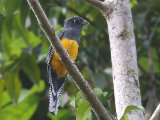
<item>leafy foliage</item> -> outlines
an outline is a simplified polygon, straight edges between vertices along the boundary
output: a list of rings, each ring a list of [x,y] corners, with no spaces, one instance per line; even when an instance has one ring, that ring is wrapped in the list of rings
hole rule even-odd
[[[35,85],[29,90],[22,90],[21,93],[21,97],[20,95],[19,100],[17,104],[14,104],[8,105],[4,108],[0,114],[0,118],[3,120],[7,120],[11,119],[16,120],[18,119],[27,120],[31,118],[38,105],[39,101],[40,100],[38,100],[40,96],[37,94],[43,91],[44,89],[44,83],[43,81],[39,81],[41,82],[37,85]],[[9,101],[6,103],[5,102],[4,106],[7,104],[9,104],[8,102],[12,100],[10,99],[13,99],[9,97],[7,92],[5,92],[4,91],[3,96],[7,96],[2,100],[7,101]]]
[[[3,120],[11,120],[9,119],[18,120],[18,119],[25,120],[36,120],[34,119],[43,120],[75,120],[96,119],[84,97],[73,82],[69,75],[65,84],[65,92],[62,97],[60,109],[57,116],[54,116],[48,112],[48,87],[45,61],[49,47],[49,43],[37,24],[36,18],[35,17],[30,9],[26,0],[0,0],[0,76],[0,118]],[[61,30],[65,19],[72,16],[77,15],[87,18],[90,22],[90,26],[82,31],[82,39],[80,43],[79,55],[76,61],[77,66],[88,81],[102,102],[109,111],[114,114],[115,112],[114,98],[113,91],[111,61],[110,56],[109,39],[106,30],[107,28],[105,20],[99,11],[98,11],[93,7],[79,0],[40,0],[43,7],[52,24],[55,26],[57,32]],[[137,47],[139,71],[141,89],[143,104],[145,108],[148,104],[148,100],[151,94],[153,95],[154,101],[150,109],[153,110],[160,98],[158,94],[160,91],[160,47],[159,49],[160,41],[160,15],[159,0],[131,0],[131,5],[132,9]],[[156,88],[154,92],[152,89]],[[150,62],[151,59],[154,62]],[[149,92],[153,91],[153,93]]]

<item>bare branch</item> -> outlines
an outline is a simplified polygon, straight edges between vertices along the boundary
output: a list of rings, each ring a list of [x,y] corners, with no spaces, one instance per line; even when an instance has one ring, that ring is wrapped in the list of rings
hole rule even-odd
[[[103,1],[97,0],[83,0],[86,2],[92,5],[101,10],[101,8],[102,10],[104,6]]]
[[[88,101],[92,107],[94,111],[99,118],[101,120],[110,120],[112,119],[111,115],[104,107],[95,95],[92,90],[88,83],[79,71],[75,64],[72,61],[69,56],[67,52],[62,45],[59,39],[55,34],[55,32],[52,27],[43,10],[38,0],[27,0],[36,17],[39,24],[41,28],[56,51],[59,55],[63,63],[69,72],[70,76],[71,75],[78,86],[82,91],[86,97]]]
[[[160,120],[160,104],[159,104],[151,117],[150,120]]]

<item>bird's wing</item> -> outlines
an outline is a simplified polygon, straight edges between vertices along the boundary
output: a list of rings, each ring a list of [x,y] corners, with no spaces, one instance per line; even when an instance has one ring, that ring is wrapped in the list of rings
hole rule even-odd
[[[51,45],[50,44],[48,55],[46,60],[47,66],[48,78],[49,78],[48,82],[50,85],[50,81],[51,75],[50,74],[52,73],[49,72],[51,68],[51,61],[53,56],[54,50],[53,46]],[[62,38],[64,34],[64,30],[61,30],[61,31],[57,33],[57,35],[59,38],[60,40]]]
[[[48,79],[49,77],[48,82],[50,85],[50,78],[53,76],[49,75],[52,73],[50,71],[52,66],[51,65],[51,61],[53,56],[54,50],[53,46],[51,45],[50,44],[48,55],[46,60],[47,66]],[[60,40],[62,38],[64,34],[64,30],[61,30],[61,31],[57,33],[57,35],[59,38]]]
[[[66,31],[62,30],[61,31],[57,33],[57,35],[59,38],[59,39],[63,38],[65,32]]]
[[[49,91],[49,112],[50,112],[56,115],[58,110],[59,102],[60,95],[62,94],[63,90],[65,77],[63,78],[58,79],[56,74],[52,67],[51,63],[54,51],[53,46],[52,48],[52,44],[49,49],[47,60],[46,59],[47,65],[48,80],[49,86],[50,84]],[[60,39],[63,38],[64,31],[63,30],[58,33],[57,34],[57,35]]]

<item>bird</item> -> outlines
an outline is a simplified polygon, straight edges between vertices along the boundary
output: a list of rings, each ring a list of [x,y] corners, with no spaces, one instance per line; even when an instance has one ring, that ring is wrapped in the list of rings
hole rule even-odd
[[[46,61],[47,65],[47,69],[49,88],[49,112],[53,114],[53,115],[57,115],[59,105],[60,97],[63,91],[64,87],[64,83],[68,72],[67,70],[61,61],[57,53],[52,45],[50,45],[48,55]],[[81,36],[82,28],[83,30],[84,26],[88,26],[89,24],[89,22],[81,17],[79,16],[74,16],[72,17],[67,19],[64,23],[64,27],[61,31],[56,34],[59,39],[60,39],[62,44],[67,51],[71,58],[73,62],[75,61],[78,54],[79,43]]]

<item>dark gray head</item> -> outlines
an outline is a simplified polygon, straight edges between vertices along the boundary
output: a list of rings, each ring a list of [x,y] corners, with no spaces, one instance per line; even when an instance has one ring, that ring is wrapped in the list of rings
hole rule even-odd
[[[73,16],[75,17],[72,17],[66,20],[64,24],[64,28],[63,31],[62,31],[58,34],[63,33],[63,39],[64,38],[66,38],[79,41],[81,36],[82,27],[85,26],[87,26],[89,24],[88,21],[87,21],[82,18],[78,16]],[[62,36],[60,35],[59,37],[61,38]]]
[[[89,24],[88,21],[87,21],[82,18],[78,16],[73,16],[75,17],[72,17],[66,20],[64,24],[64,28],[78,28],[82,29],[82,27]]]

